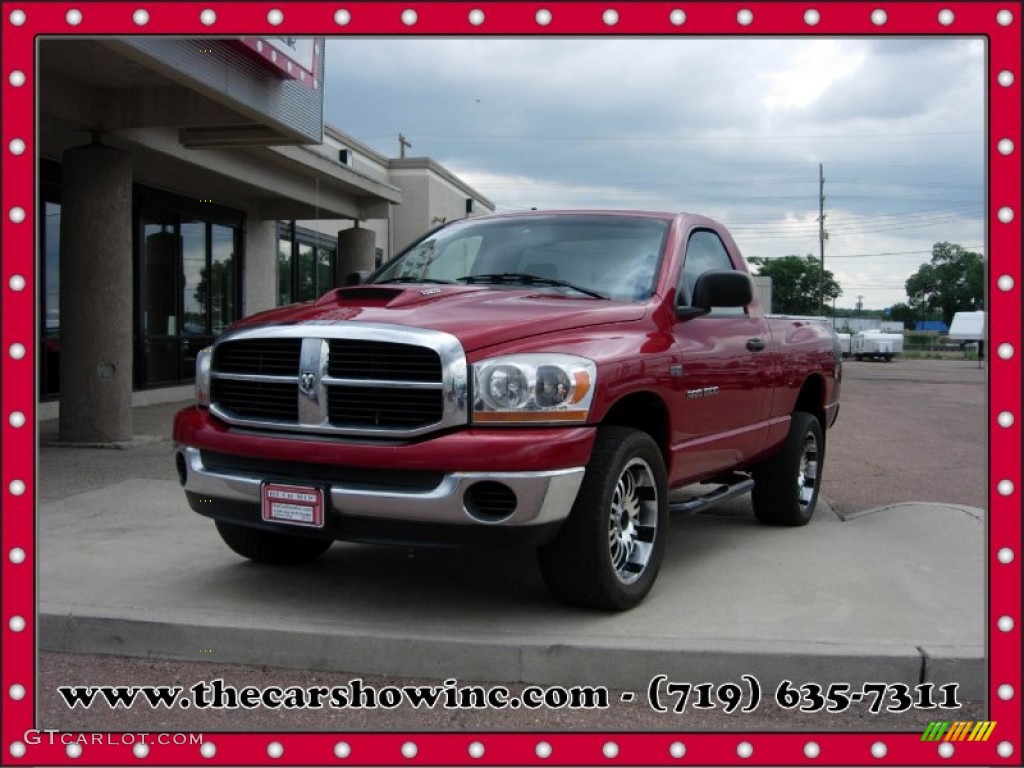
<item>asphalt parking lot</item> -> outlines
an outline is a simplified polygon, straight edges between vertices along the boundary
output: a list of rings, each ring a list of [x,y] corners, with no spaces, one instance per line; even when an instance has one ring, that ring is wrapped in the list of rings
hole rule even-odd
[[[84,510],[106,529],[130,536],[130,510],[107,510],[106,501],[121,488],[166,489],[176,481],[167,433],[177,403],[139,409],[136,413],[136,444],[127,451],[55,447],[55,422],[41,424],[39,459],[43,625],[39,663],[39,721],[44,727],[72,730],[197,728],[299,730],[308,729],[401,730],[449,728],[529,730],[560,729],[620,730],[625,720],[635,729],[672,729],[680,726],[639,702],[600,712],[433,712],[408,708],[385,712],[235,711],[168,713],[135,708],[130,714],[101,708],[69,710],[54,694],[58,685],[134,683],[167,684],[222,678],[236,686],[277,684],[308,685],[361,677],[368,682],[397,679],[373,674],[355,655],[328,668],[289,669],[287,647],[259,662],[237,663],[237,657],[205,660],[196,650],[161,659],[160,642],[123,632],[97,631],[76,647],[69,626],[88,628],[90,610],[68,604],[74,583],[51,589],[49,583],[64,576],[61,565],[46,562],[53,538],[77,525],[76,510]],[[407,616],[433,616],[459,627],[459,607],[492,604],[503,614],[490,628],[514,640],[536,620],[536,643],[588,640],[621,631],[624,647],[608,654],[609,664],[629,659],[629,639],[675,632],[671,640],[687,647],[687,617],[672,616],[672,632],[665,628],[669,612],[692,612],[702,650],[737,643],[731,664],[742,670],[744,643],[786,642],[788,628],[803,621],[802,636],[813,636],[815,621],[825,620],[819,636],[829,644],[862,619],[852,611],[868,613],[869,585],[852,590],[847,573],[857,573],[864,563],[834,563],[834,572],[812,575],[771,597],[764,618],[765,599],[749,595],[752,585],[740,572],[715,573],[755,559],[758,567],[786,572],[786,562],[801,545],[792,540],[775,551],[766,531],[747,521],[749,501],[742,498],[679,531],[688,560],[671,570],[687,592],[674,599],[667,585],[653,602],[623,617],[589,618],[547,603],[533,576],[515,592],[494,568],[530,568],[515,558],[464,557],[452,562],[429,555],[418,560],[376,548],[347,549],[357,563],[330,583],[349,580],[407,602]],[[975,361],[898,359],[890,363],[846,362],[839,422],[829,437],[822,517],[806,529],[843,553],[856,531],[874,546],[883,546],[901,531],[883,508],[896,507],[916,521],[906,533],[910,542],[930,512],[953,525],[932,532],[918,562],[879,578],[879,595],[889,590],[910,601],[898,582],[926,574],[934,585],[932,556],[955,560],[958,543],[980,535],[986,500],[986,373]],[[184,500],[169,494],[168,509],[182,514],[181,525],[200,532],[189,540],[188,562],[229,578],[221,586],[242,599],[237,608],[244,613],[252,584],[261,583],[269,600],[302,601],[300,586],[277,590],[267,578],[221,549],[212,528],[188,510]],[[930,625],[944,643],[980,649],[981,563],[980,546],[976,563],[971,552],[960,555],[968,584],[960,603],[970,615],[932,616],[926,599],[905,626]],[[767,708],[741,719],[718,712],[693,713],[685,720],[688,729],[822,728],[821,719]],[[931,719],[925,712],[872,716],[853,711],[828,719],[828,727],[842,729],[903,729]],[[111,552],[103,536],[77,532],[75,544],[81,567],[107,562]],[[383,632],[395,631],[395,647],[415,657],[416,635],[397,629],[401,603],[387,604]],[[901,604],[881,622],[871,648],[890,647],[885,635],[908,606]],[[372,604],[328,604],[329,609],[353,610],[352,619],[364,623],[372,613]],[[133,578],[129,571],[100,574],[97,589]],[[976,700],[957,713],[958,719],[982,718],[984,706]],[[426,672],[399,679],[427,682],[447,674],[437,660],[437,677]],[[696,549],[701,541],[717,542],[718,555],[702,557]],[[191,589],[215,589],[199,572],[190,579]],[[978,634],[957,635],[956,625],[978,621]],[[130,610],[141,616],[145,601],[137,595]],[[198,592],[184,605],[201,605],[207,596]],[[925,645],[927,641],[906,637],[892,642]],[[692,593],[694,582],[716,609]],[[126,538],[120,550],[146,547]],[[487,659],[473,657],[473,669],[484,669]],[[763,536],[760,550],[751,545],[751,535]],[[844,537],[840,519],[855,527]],[[439,576],[434,583],[421,581],[431,571]],[[137,578],[136,591],[145,591],[147,581]],[[62,627],[60,637],[46,627]]]

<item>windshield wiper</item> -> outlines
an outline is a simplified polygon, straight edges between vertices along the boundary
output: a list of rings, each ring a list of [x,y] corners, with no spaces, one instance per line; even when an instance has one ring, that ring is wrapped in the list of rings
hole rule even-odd
[[[389,279],[378,281],[374,284],[395,283],[421,283],[444,284],[450,284],[455,281],[423,277],[403,276],[389,278]]]
[[[609,298],[598,292],[578,286],[567,281],[528,273],[519,273],[507,272],[490,274],[472,275],[456,278],[456,282],[464,282],[468,284],[480,283],[493,284],[510,284],[543,285],[564,287],[595,298],[604,299]]]

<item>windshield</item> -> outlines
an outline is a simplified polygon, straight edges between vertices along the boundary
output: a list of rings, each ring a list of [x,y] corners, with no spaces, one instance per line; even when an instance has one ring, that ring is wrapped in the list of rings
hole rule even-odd
[[[624,300],[644,300],[652,294],[659,259],[669,227],[668,220],[625,216],[577,215],[540,215],[519,218],[464,221],[436,231],[415,244],[373,276],[370,282],[480,283],[506,287],[528,285],[535,289]]]

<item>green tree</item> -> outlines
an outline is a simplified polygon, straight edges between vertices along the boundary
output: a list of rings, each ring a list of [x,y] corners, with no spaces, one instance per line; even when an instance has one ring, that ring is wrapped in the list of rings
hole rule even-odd
[[[898,321],[903,322],[905,328],[914,329],[920,317],[919,311],[904,302],[893,304],[889,311],[889,318],[894,321]]]
[[[772,311],[778,313],[800,315],[821,315],[820,294],[821,263],[819,259],[811,255],[804,257],[793,255],[778,258],[752,257],[747,260],[758,268],[757,274],[772,278]],[[827,308],[834,298],[842,294],[842,290],[831,271],[825,269],[824,274],[824,300]]]
[[[965,250],[962,246],[946,242],[934,244],[930,263],[924,264],[906,281],[905,288],[911,306],[920,313],[941,312],[943,321],[949,325],[956,311],[971,311],[984,309],[984,260],[980,254]]]

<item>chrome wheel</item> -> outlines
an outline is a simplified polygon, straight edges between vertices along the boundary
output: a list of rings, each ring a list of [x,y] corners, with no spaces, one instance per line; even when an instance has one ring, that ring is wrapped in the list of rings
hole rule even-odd
[[[808,432],[805,436],[797,476],[798,503],[802,511],[806,511],[815,500],[818,480],[818,443],[814,434]]]
[[[642,575],[651,558],[657,533],[658,517],[658,496],[657,485],[652,469],[643,459],[633,458],[623,468],[612,493],[609,520],[609,554],[616,577],[624,584],[632,584]]]

